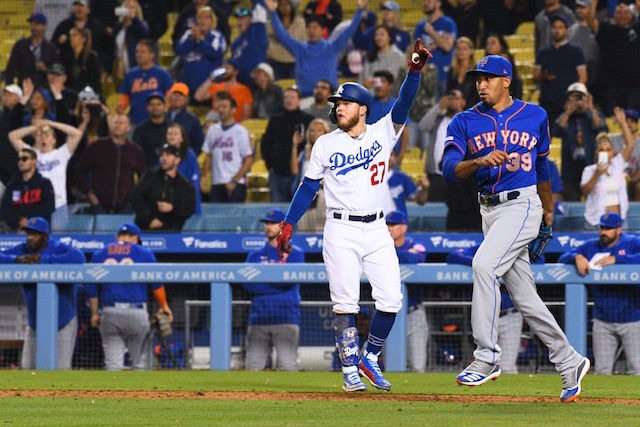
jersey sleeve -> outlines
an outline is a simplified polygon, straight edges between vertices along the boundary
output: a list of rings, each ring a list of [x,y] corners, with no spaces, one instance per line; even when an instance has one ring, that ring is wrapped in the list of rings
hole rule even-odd
[[[205,137],[201,150],[205,153],[208,154],[212,154],[212,142],[214,138],[215,133],[215,129],[212,125],[208,130]]]
[[[467,138],[466,125],[461,114],[456,114],[447,127],[447,135],[445,139],[444,149],[445,153],[449,147],[453,147],[464,156],[466,153],[466,142]]]
[[[542,111],[542,118],[540,126],[540,139],[538,144],[537,157],[548,157],[550,150],[550,134],[548,118],[546,112]]]
[[[305,177],[315,181],[320,180],[324,177],[325,167],[323,163],[323,153],[324,153],[322,141],[324,137],[320,137],[320,139],[313,145],[308,168],[305,174]]]
[[[253,155],[253,151],[252,149],[250,135],[248,131],[243,127],[242,137],[239,142],[239,151],[242,158],[244,158]]]
[[[370,126],[374,128],[372,134],[379,137],[376,140],[383,143],[383,146],[387,155],[390,155],[396,144],[404,128],[404,124],[399,128],[397,134],[393,120],[391,111],[377,122]],[[390,141],[389,145],[384,143]]]

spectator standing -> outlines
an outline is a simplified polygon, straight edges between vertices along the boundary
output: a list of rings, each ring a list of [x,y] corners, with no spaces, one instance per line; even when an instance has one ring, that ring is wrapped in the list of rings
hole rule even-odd
[[[271,21],[267,28],[268,43],[267,56],[269,64],[273,67],[275,79],[293,78],[295,74],[295,59],[283,45],[276,38]],[[296,7],[292,4],[292,0],[278,0],[276,11],[284,28],[293,39],[300,41],[305,40],[306,36],[305,22],[303,18],[296,14]]]
[[[477,2],[479,15],[483,22],[483,38],[485,38],[489,31],[504,35],[515,33],[516,8],[519,2],[508,0],[481,0]],[[460,22],[457,28],[461,28]],[[470,0],[464,0],[465,3]],[[472,38],[474,42],[477,40]]]
[[[20,151],[18,157],[18,170],[7,185],[0,204],[0,211],[3,221],[13,230],[18,230],[26,226],[29,218],[36,216],[42,217],[49,221],[55,208],[54,191],[50,180],[42,176],[37,170],[37,152],[30,147],[23,147]]]
[[[425,308],[423,304],[425,286],[420,285],[410,285],[406,287],[408,292],[407,313],[407,370],[411,372],[425,372],[427,360],[427,344],[429,336],[429,327]],[[426,258],[426,248],[421,244],[406,236],[408,228],[406,214],[397,209],[386,214],[385,220],[394,243],[397,256],[400,264],[413,264],[424,263]]]
[[[586,63],[582,52],[579,48],[568,43],[567,37],[568,31],[568,21],[563,15],[556,15],[551,18],[552,31],[552,44],[542,48],[538,51],[533,72],[534,81],[540,84],[540,105],[547,111],[549,122],[553,124],[562,111],[565,100],[564,94],[569,86],[574,82],[587,83]]]
[[[173,84],[173,80],[166,70],[154,64],[155,54],[155,47],[152,41],[148,40],[141,40],[136,47],[136,59],[138,66],[133,68],[128,72],[119,88],[121,95],[116,111],[122,113],[130,106],[129,116],[133,125],[138,125],[148,118],[148,114],[146,108],[147,98],[150,93],[156,91],[164,93],[170,89]]]
[[[222,64],[222,59],[227,47],[227,43],[221,32],[216,29],[217,19],[211,8],[206,6],[197,11],[196,17],[196,23],[191,25],[181,38],[175,47],[176,53],[181,56],[183,63],[181,79],[188,86],[191,91],[196,91],[203,82],[208,79],[212,71],[217,68]]]
[[[141,147],[127,139],[131,127],[129,119],[125,114],[117,114],[110,118],[110,132],[109,137],[97,140],[87,147],[77,164],[76,172],[78,185],[83,193],[87,195],[91,208],[92,213],[118,213],[129,210],[129,195],[134,183],[134,176],[141,176],[145,168],[144,156]]]
[[[272,202],[289,202],[293,195],[292,186],[296,177],[293,173],[290,163],[290,155],[292,148],[294,132],[298,131],[302,134],[314,117],[300,110],[300,93],[296,86],[285,89],[284,96],[284,111],[270,119],[261,142],[261,153],[269,173],[269,185]]]
[[[133,189],[131,195],[131,205],[136,214],[135,224],[146,230],[180,232],[186,221],[195,211],[195,189],[189,180],[178,173],[178,166],[181,160],[179,147],[169,144],[164,144],[160,149],[160,165],[148,169]]]
[[[50,92],[53,96],[56,105],[57,115],[59,117],[59,121],[75,125],[77,123],[75,119],[72,115],[72,111],[75,109],[78,99],[78,92],[66,86],[67,76],[64,66],[60,63],[55,63],[48,69],[47,78]]]
[[[148,37],[157,42],[165,33],[168,27],[168,15],[170,11],[169,9],[168,0],[139,0],[139,2],[141,9],[149,28],[149,33]]]
[[[169,105],[168,106],[167,119],[171,122],[181,125],[184,129],[188,136],[189,146],[198,154],[200,153],[204,137],[202,126],[198,117],[188,111],[187,106],[189,102],[189,88],[184,82],[177,82],[169,89],[168,94]]]
[[[313,0],[308,3],[303,12],[303,15],[307,24],[312,17],[320,17],[323,29],[322,38],[327,39],[333,30],[342,20],[343,16],[341,3],[337,0]]]
[[[423,0],[423,11],[428,17],[417,24],[414,31],[414,39],[420,38],[424,46],[432,53],[433,57],[432,62],[437,66],[439,74],[439,95],[445,92],[445,88],[447,77],[447,73],[450,67],[453,57],[453,51],[457,34],[457,26],[454,20],[443,14],[441,7],[442,3],[441,0]]]
[[[402,52],[406,52],[411,40],[410,34],[402,29],[400,13],[400,7],[396,1],[388,0],[380,4],[382,19],[382,24],[391,29],[392,35],[392,43]],[[356,48],[367,51],[367,53],[372,53],[375,46],[374,42],[375,32],[375,27],[369,28],[363,28],[361,26],[353,37],[353,41]]]
[[[331,105],[328,100],[328,98],[335,90],[329,81],[321,78],[315,85],[313,93],[314,103],[309,108],[302,110],[306,113],[316,118],[325,119],[329,117],[329,113],[331,109]],[[336,124],[330,124],[331,131],[336,128]]]
[[[224,74],[220,69],[221,76],[217,77],[213,76],[204,82],[197,90],[194,96],[195,100],[200,102],[212,99],[212,110],[216,110],[215,99],[217,93],[221,91],[228,92],[233,98],[237,106],[234,119],[236,122],[240,122],[251,117],[253,99],[250,88],[238,81],[238,67],[234,60],[230,59],[223,63]]]
[[[512,64],[516,63],[514,58],[510,51],[509,46],[505,39],[502,35],[494,33],[490,33],[486,40],[485,47],[485,55],[499,55],[504,57]],[[513,98],[522,99],[523,93],[523,82],[518,73],[517,66],[513,70],[513,75],[512,82],[510,86],[510,94]]]
[[[91,33],[88,29],[74,27],[69,30],[70,49],[61,51],[61,62],[64,67],[67,87],[78,93],[87,86],[91,87],[99,96],[102,96],[101,74],[102,70],[100,63],[96,54],[92,49]]]
[[[406,57],[404,53],[397,48],[393,42],[391,29],[383,25],[380,25],[375,28],[374,47],[372,51],[367,57],[364,63],[364,68],[359,81],[369,88],[373,85],[374,72],[384,70],[391,73],[394,78],[404,74],[406,67]]]
[[[575,16],[572,10],[568,7],[560,3],[560,0],[544,0],[544,9],[539,12],[535,17],[535,51],[538,52],[543,48],[550,46],[552,43],[552,18],[556,16],[560,16],[564,17],[568,27],[576,22]]]
[[[234,119],[237,104],[228,92],[219,92],[216,108],[220,118],[220,122],[209,127],[203,146],[203,151],[206,155],[203,171],[203,177],[211,173],[212,186],[210,191],[209,200],[213,202],[222,202],[241,203],[245,201],[247,192],[247,179],[246,175],[249,171],[253,162],[253,153],[249,132]]]
[[[114,28],[115,53],[115,58],[113,64],[112,74],[117,83],[121,82],[129,71],[133,69],[136,65],[140,65],[137,61],[137,46],[140,41],[149,38],[149,27],[143,16],[142,10],[139,3],[135,0],[125,0],[122,7],[124,12],[119,18]]]
[[[630,374],[640,376],[640,289],[636,286],[606,284],[590,286],[594,299],[592,338],[596,374],[612,375],[618,348],[618,341],[621,341]],[[604,213],[599,220],[599,238],[590,239],[560,256],[558,263],[574,264],[579,275],[584,276],[607,265],[628,264],[640,264],[640,239],[622,232],[622,219],[617,213]],[[597,254],[608,254],[598,259],[593,257]]]
[[[225,2],[210,0],[194,0],[183,7],[179,14],[174,26],[172,37],[172,42],[174,50],[181,37],[196,21],[196,14],[198,10],[205,6],[210,6],[218,20],[217,24],[217,28],[223,35],[226,41],[230,41],[231,32],[228,21],[229,16],[231,12],[232,2]]]
[[[72,12],[73,0],[36,0],[34,4],[34,11],[42,14],[47,17],[48,25],[45,32],[45,37],[47,40],[51,40],[54,32],[60,22],[67,18]]]
[[[22,228],[27,234],[26,242],[13,247],[0,253],[0,263],[13,262],[23,264],[82,264],[86,261],[84,255],[78,250],[51,237],[49,223],[44,217],[31,217]],[[58,292],[57,364],[55,369],[62,370],[71,370],[77,331],[77,284],[68,283],[56,285]],[[28,324],[22,350],[21,369],[36,369],[36,296],[37,292],[35,283],[22,284],[23,295],[27,313]]]
[[[253,99],[253,103],[252,110],[255,118],[265,119],[269,119],[282,110],[283,106],[283,92],[281,87],[274,82],[274,72],[271,66],[266,63],[260,63],[252,72],[252,76],[254,84]]]
[[[600,49],[592,26],[595,21],[595,10],[596,4],[590,0],[576,0],[575,14],[577,20],[569,27],[568,38],[569,42],[582,50],[587,66],[588,86],[592,88],[598,80],[598,73],[600,65],[599,61],[600,57]]]
[[[151,361],[149,357],[152,351],[151,347],[149,315],[147,310],[148,284],[129,283],[125,284],[110,283],[101,285],[87,284],[86,290],[91,310],[91,326],[100,330],[105,358],[105,369],[109,371],[118,371],[124,368],[125,353],[128,349],[131,359],[131,367],[135,370],[151,369]],[[153,253],[141,245],[139,227],[131,223],[125,223],[119,227],[116,237],[116,242],[94,253],[91,260],[91,264],[134,264],[155,263],[156,259]],[[168,304],[164,285],[155,282],[150,288],[159,306],[158,313],[165,313],[173,322],[173,314]],[[103,313],[98,310],[101,304]]]
[[[485,0],[478,3],[474,0],[458,0],[454,7],[449,0],[445,0],[442,4],[443,13],[451,17],[455,22],[458,29],[458,37],[465,37],[473,41],[474,45],[478,38],[481,13],[485,11],[482,5],[485,2],[489,3],[489,0]],[[490,28],[495,31],[494,27],[490,26],[484,20],[483,24],[485,28]],[[497,10],[493,8],[490,13],[496,14]]]
[[[2,90],[2,107],[0,113],[0,193],[3,193],[5,187],[15,172],[17,172],[17,156],[8,139],[8,133],[15,129],[20,128],[23,124],[23,118],[24,106],[22,102],[23,96],[22,88],[14,84],[6,85]]]
[[[194,151],[190,146],[190,142],[185,129],[179,124],[173,123],[167,128],[166,143],[178,148],[180,155],[180,162],[178,166],[178,172],[184,177],[191,182],[195,190],[195,209],[194,214],[201,215],[200,169],[197,156]]]
[[[56,47],[52,42],[47,41],[44,35],[47,22],[46,16],[40,13],[35,12],[28,19],[30,26],[30,36],[18,40],[13,47],[5,71],[5,81],[10,84],[14,83],[14,79],[18,78],[18,85],[21,87],[25,79],[32,81],[35,86],[46,86],[46,75],[48,67],[58,61],[58,55]]]
[[[305,97],[311,95],[316,82],[321,79],[329,80],[334,88],[338,86],[337,69],[338,57],[359,25],[363,11],[367,7],[368,0],[357,0],[358,7],[348,27],[334,39],[330,41],[323,39],[323,29],[321,19],[315,15],[306,19],[307,41],[303,42],[295,39],[285,30],[276,11],[276,0],[265,0],[267,8],[271,14],[271,21],[276,37],[292,55],[296,59],[295,76],[298,86]]]
[[[585,166],[592,164],[596,145],[596,137],[599,133],[607,131],[605,119],[601,112],[597,111],[593,105],[593,100],[591,95],[584,84],[577,82],[570,85],[567,91],[567,98],[563,112],[551,126],[551,136],[562,138],[561,158],[562,162],[562,179],[564,187],[564,199],[570,201],[579,201],[581,197],[580,180]]]
[[[474,76],[467,75],[467,71],[474,68],[474,46],[472,41],[466,37],[459,37],[456,42],[455,52],[451,66],[447,73],[446,92],[449,93],[455,89],[459,90],[466,101],[465,109],[471,108],[480,101],[476,88]]]
[[[418,124],[420,120],[434,104],[436,100],[436,96],[438,85],[438,71],[436,66],[428,61],[421,71],[420,87],[409,112],[409,117],[410,121],[406,125],[409,132],[409,147],[418,147],[422,152],[428,143],[428,135],[420,130]]]
[[[170,123],[166,117],[166,102],[164,96],[161,92],[151,92],[147,98],[147,103],[148,119],[134,129],[132,139],[142,150],[147,168],[157,165],[160,154],[158,150],[164,143],[168,127]]]
[[[300,297],[299,284],[292,284],[246,283],[241,286],[251,295],[251,306],[249,312],[245,369],[250,370],[264,370],[273,348],[276,352],[277,362],[272,368],[287,371],[298,371],[297,352],[299,339],[300,311]],[[298,247],[293,245],[293,251],[281,260],[276,247],[277,239],[280,233],[280,224],[284,219],[285,213],[279,209],[270,209],[260,221],[264,223],[264,231],[267,241],[263,248],[249,252],[246,262],[251,263],[274,264],[304,263],[306,254]]]
[[[630,180],[630,184],[629,191],[635,201],[640,201],[640,137],[638,123],[640,115],[636,110],[630,109],[626,109],[623,116],[618,109],[613,111],[617,112],[615,118],[621,128],[623,119],[625,121],[631,137],[634,141],[634,147],[628,161],[626,170]],[[613,147],[616,152],[621,152],[626,144],[624,132],[623,134],[613,134],[609,135]]]
[[[625,220],[628,208],[628,199],[625,168],[634,146],[634,140],[631,135],[625,121],[622,121],[622,129],[625,140],[625,146],[622,151],[614,155],[613,147],[607,135],[603,133],[598,136],[597,141],[595,163],[585,167],[583,171],[580,183],[582,191],[585,197],[585,219],[587,228],[596,227],[600,216],[607,212],[615,212]],[[616,115],[624,114],[620,109],[616,109]]]
[[[235,13],[239,35],[231,44],[231,57],[237,66],[238,72],[238,80],[247,87],[252,85],[251,73],[257,65],[267,60],[267,53],[268,41],[266,29],[267,15],[264,0],[253,0],[253,9],[243,8],[236,9]]]

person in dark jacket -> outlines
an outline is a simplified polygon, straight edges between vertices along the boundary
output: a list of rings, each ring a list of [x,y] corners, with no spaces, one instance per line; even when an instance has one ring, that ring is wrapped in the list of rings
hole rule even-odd
[[[69,31],[70,43],[70,49],[61,51],[61,62],[67,77],[66,86],[77,93],[84,89],[86,86],[90,86],[98,95],[102,96],[101,74],[102,68],[97,56],[92,47],[91,32],[85,28],[78,28],[74,27]]]
[[[78,186],[87,196],[91,205],[91,213],[119,213],[127,210],[129,201],[129,195],[134,184],[134,175],[141,176],[145,168],[144,157],[141,148],[127,138],[130,128],[129,117],[125,114],[117,114],[111,118],[109,137],[97,140],[87,147],[77,163],[76,170],[76,178]]]
[[[120,17],[114,28],[115,50],[115,58],[113,70],[114,76],[117,80],[123,78],[125,74],[138,65],[136,55],[136,47],[139,41],[149,38],[149,27],[142,14],[142,10],[138,2],[134,0],[127,0],[122,4],[129,9],[129,15]]]
[[[136,214],[135,223],[143,229],[181,232],[185,222],[195,211],[195,190],[190,181],[178,173],[178,166],[181,160],[179,147],[165,143],[160,150],[160,166],[154,167],[146,172],[133,190],[131,200],[132,206]]]
[[[169,90],[167,95],[169,103],[168,107],[167,118],[170,122],[177,123],[183,127],[188,136],[190,146],[196,154],[200,153],[204,139],[204,133],[199,118],[190,112],[186,108],[189,103],[189,88],[184,82],[176,82]]]
[[[19,86],[12,84],[4,87],[2,91],[2,108],[0,111],[0,182],[5,186],[8,184],[14,173],[18,171],[17,166],[17,154],[11,145],[8,139],[8,133],[13,130],[17,129],[23,125],[24,106],[22,103],[23,92]]]
[[[0,253],[0,263],[43,264],[82,264],[86,261],[84,256],[80,251],[49,236],[50,230],[48,221],[41,217],[33,217],[28,219],[24,229],[27,235],[27,241]],[[57,284],[59,299],[58,300],[57,369],[71,369],[72,358],[75,345],[77,329],[77,306],[76,302],[78,285],[73,283]],[[24,299],[27,310],[28,327],[26,331],[23,347],[21,365],[22,369],[36,369],[36,283],[22,285]]]
[[[36,86],[46,86],[46,75],[48,67],[53,63],[58,61],[58,54],[55,45],[46,40],[44,36],[47,20],[43,14],[39,13],[34,13],[27,19],[30,23],[30,37],[23,38],[17,41],[14,45],[5,72],[5,81],[10,84],[14,82],[14,78],[18,77],[18,85],[22,86],[22,81],[29,78]]]
[[[159,156],[158,150],[162,145],[165,139],[167,129],[170,123],[165,116],[166,108],[166,103],[164,95],[160,92],[154,91],[147,96],[147,103],[148,119],[138,126],[135,130],[132,137],[133,142],[140,146],[143,152],[147,168],[157,165]]]
[[[293,196],[292,185],[295,178],[291,171],[290,162],[293,137],[295,131],[300,129],[301,124],[305,130],[314,117],[301,111],[299,107],[301,94],[297,87],[288,87],[284,93],[284,111],[270,119],[261,143],[262,156],[269,171],[269,184],[272,202],[289,202]]]
[[[30,147],[26,146],[20,150],[18,158],[18,171],[8,184],[0,204],[0,210],[2,218],[10,228],[17,230],[26,226],[29,218],[35,216],[45,217],[49,222],[55,208],[54,193],[51,181],[43,176],[36,170],[37,164],[37,153]]]

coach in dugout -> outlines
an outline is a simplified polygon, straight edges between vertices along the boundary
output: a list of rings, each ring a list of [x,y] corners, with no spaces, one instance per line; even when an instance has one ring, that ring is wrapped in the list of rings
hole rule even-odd
[[[595,285],[591,287],[594,299],[593,318],[593,351],[595,359],[595,370],[597,374],[612,374],[618,347],[618,339],[621,340],[630,374],[640,375],[640,286],[608,285]],[[609,212],[601,216],[599,224],[599,238],[591,239],[560,256],[558,263],[575,264],[578,273],[583,276],[606,265],[621,264],[640,264],[640,238],[622,233],[622,218],[616,213]]]
[[[27,235],[27,241],[4,251],[0,253],[0,263],[40,264],[81,264],[85,262],[85,257],[81,252],[49,236],[50,230],[48,221],[41,217],[31,217],[23,228]],[[59,294],[58,308],[57,363],[57,370],[70,370],[75,345],[77,329],[77,313],[76,308],[77,284],[66,283],[57,285]],[[36,349],[36,283],[22,284],[24,300],[27,311],[28,323],[23,346],[21,365],[22,369],[35,369]]]
[[[300,297],[299,284],[252,283],[243,285],[244,289],[251,294],[251,306],[249,314],[245,368],[249,370],[261,370],[266,368],[269,356],[275,347],[277,356],[277,365],[271,366],[279,370],[298,371],[297,352],[299,337],[300,311]],[[293,252],[281,260],[276,247],[277,238],[280,233],[280,223],[284,220],[285,214],[281,209],[270,209],[261,220],[264,224],[265,235],[268,241],[263,248],[249,252],[246,263],[304,263],[305,255],[299,247],[293,246]]]

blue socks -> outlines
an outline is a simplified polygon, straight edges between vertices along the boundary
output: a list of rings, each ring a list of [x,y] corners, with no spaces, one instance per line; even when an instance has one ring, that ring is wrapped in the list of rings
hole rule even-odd
[[[371,321],[369,335],[366,347],[367,351],[376,355],[379,355],[392,327],[395,321],[396,313],[389,313],[376,310]]]

